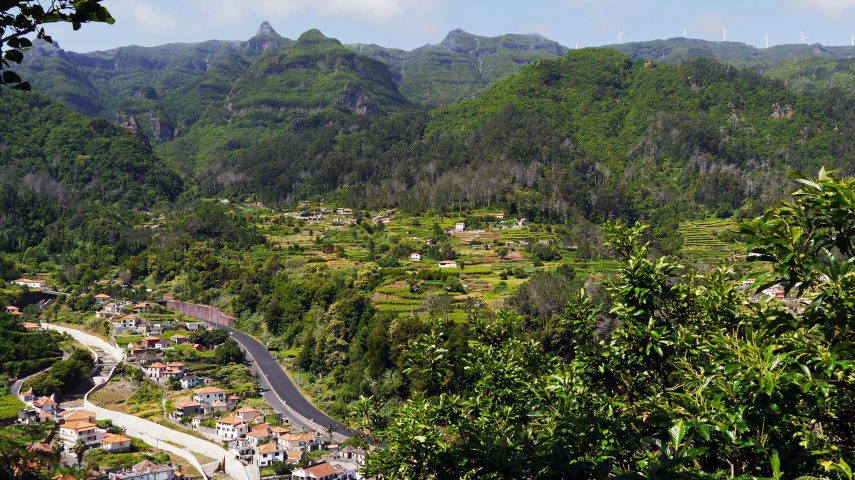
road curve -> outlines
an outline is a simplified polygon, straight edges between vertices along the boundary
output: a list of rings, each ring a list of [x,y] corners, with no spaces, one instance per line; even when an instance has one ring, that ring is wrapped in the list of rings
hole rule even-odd
[[[255,363],[260,372],[266,379],[271,388],[280,399],[294,412],[310,422],[302,423],[313,423],[323,431],[332,426],[334,432],[348,438],[353,435],[339,422],[334,420],[315,407],[302,394],[281,366],[264,345],[253,337],[233,328],[221,326],[211,323],[210,326],[217,328],[224,328],[229,331],[233,338],[241,344]]]

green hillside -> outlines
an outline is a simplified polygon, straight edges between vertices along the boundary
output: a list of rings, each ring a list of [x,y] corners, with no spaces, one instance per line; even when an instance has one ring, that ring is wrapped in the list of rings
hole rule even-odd
[[[206,190],[261,194],[267,200],[280,201],[335,191],[352,203],[369,207],[398,206],[415,210],[473,208],[499,203],[523,216],[568,219],[580,215],[594,222],[613,217],[632,218],[653,217],[657,224],[670,225],[666,219],[714,210],[751,212],[784,194],[784,178],[789,170],[813,170],[822,165],[850,169],[853,153],[851,128],[829,108],[831,100],[802,95],[753,72],[702,59],[678,65],[637,62],[611,49],[582,49],[555,60],[539,60],[508,79],[496,83],[477,98],[426,113],[408,112],[381,118],[349,135],[340,135],[339,129],[293,132],[216,163],[199,178]]]
[[[212,108],[175,141],[158,145],[158,152],[173,165],[188,172],[239,151],[255,148],[258,143],[293,129],[311,129],[331,124],[344,125],[407,107],[407,101],[398,91],[383,63],[347,49],[337,40],[326,37],[318,30],[310,30],[301,35],[295,44],[287,48],[267,51],[250,65],[244,75],[236,79],[223,103]]]
[[[459,29],[450,32],[440,44],[421,47],[408,52],[403,50],[386,48],[375,45],[356,44],[351,46],[355,50],[384,62],[389,68],[404,95],[414,103],[430,106],[451,104],[462,99],[475,96],[488,85],[517,72],[526,65],[539,58],[560,56],[567,52],[567,48],[538,35],[522,35],[508,34],[495,37],[478,36]]]

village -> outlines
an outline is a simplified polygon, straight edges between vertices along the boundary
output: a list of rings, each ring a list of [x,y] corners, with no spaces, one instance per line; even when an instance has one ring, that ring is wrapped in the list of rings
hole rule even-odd
[[[234,392],[236,383],[197,375],[192,372],[202,370],[211,371],[212,352],[231,339],[224,331],[167,310],[156,302],[133,302],[114,299],[105,294],[96,294],[97,318],[110,322],[110,339],[125,352],[124,374],[105,383],[102,391],[107,391],[126,377],[140,377],[140,385],[157,385],[163,390],[166,419],[177,429],[188,429],[198,436],[219,445],[245,465],[256,468],[261,479],[268,475],[279,479],[284,471],[296,479],[362,479],[359,469],[366,461],[366,450],[350,445],[340,445],[326,432],[297,428],[258,398],[244,399]],[[46,451],[59,450],[62,462],[79,463],[89,449],[99,449],[110,455],[126,454],[133,450],[133,440],[106,420],[97,418],[96,413],[79,407],[66,407],[53,396],[36,396],[29,387],[18,394],[25,407],[18,414],[18,423],[56,425],[52,443],[36,442],[30,448]],[[147,460],[109,470],[104,477],[110,480],[168,480],[194,477],[176,465],[154,463]],[[33,289],[46,288],[46,282],[27,279],[12,282]],[[6,312],[19,318],[25,316],[18,307],[8,306]],[[24,321],[24,328],[38,332],[42,325]],[[204,338],[207,346],[192,342],[192,338]],[[257,380],[249,377],[242,379],[256,386]],[[91,398],[97,401],[101,392],[92,392]],[[108,404],[100,405],[108,409],[115,406]]]

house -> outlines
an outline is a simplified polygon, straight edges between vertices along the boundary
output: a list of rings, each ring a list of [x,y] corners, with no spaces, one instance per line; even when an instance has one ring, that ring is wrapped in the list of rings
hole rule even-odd
[[[154,305],[150,302],[142,302],[134,305],[134,311],[138,313],[148,313],[152,310]]]
[[[304,432],[300,433],[291,433],[282,435],[278,438],[278,442],[289,451],[297,449],[311,451],[320,449],[320,443],[317,435],[313,432]]]
[[[185,400],[175,404],[175,412],[181,416],[192,416],[197,415],[202,413],[203,409],[201,404],[195,401],[191,400]]]
[[[216,401],[224,401],[226,398],[226,391],[218,387],[208,386],[194,391],[193,400],[205,404],[211,404]]]
[[[420,253],[414,252],[415,253],[411,253],[410,258],[411,261],[421,261],[422,256],[421,255]]]
[[[17,307],[12,305],[10,305],[5,307],[6,313],[13,315],[22,315],[21,309]]]
[[[145,460],[141,462],[123,470],[109,474],[109,480],[173,480],[175,477],[175,469],[169,466],[156,464],[148,460]]]
[[[205,326],[204,322],[185,322],[185,325],[188,330],[192,332],[192,331],[196,331],[201,329],[204,330]]]
[[[50,397],[40,397],[42,398],[33,401],[33,407],[39,412],[45,412],[54,415],[58,414],[58,406],[56,402]]]
[[[348,446],[340,451],[339,456],[341,458],[350,461],[355,464],[363,467],[366,463],[366,454],[365,450],[353,447],[354,446]]]
[[[195,350],[196,351],[200,352],[204,351],[204,347],[202,345],[195,343],[191,345],[191,348]]]
[[[258,417],[261,417],[263,423],[264,416],[263,412],[254,408],[245,406],[239,409],[235,412],[235,416],[239,417],[244,420],[250,422],[255,422]],[[255,423],[260,423],[259,421]]]
[[[20,397],[22,401],[26,404],[32,404],[32,403],[35,399],[34,394],[32,388],[29,388],[29,389],[20,393]]]
[[[105,305],[111,301],[111,297],[106,294],[101,293],[94,295],[95,303],[98,305]]]
[[[240,396],[233,394],[234,395],[230,395],[226,398],[226,402],[228,406],[228,408],[232,409],[237,406],[240,400]]]
[[[143,347],[149,349],[156,349],[160,343],[162,339],[152,336],[150,336],[145,338],[140,342]]]
[[[203,383],[203,381],[200,377],[190,374],[192,375],[186,375],[181,378],[180,382],[182,389],[187,389],[194,388],[199,385]]]
[[[201,422],[213,418],[213,416],[209,414],[201,414],[203,415],[198,415],[192,418],[191,423],[192,427],[197,429],[201,426]]]
[[[264,467],[269,466],[278,461],[285,461],[287,457],[284,450],[275,442],[269,442],[257,448],[256,451],[254,460],[256,465],[260,467]]]
[[[159,324],[155,324],[148,322],[141,322],[136,328],[137,332],[143,335],[148,335],[152,336],[157,335],[161,335],[163,332],[163,326]]]
[[[282,426],[275,426],[270,428],[271,435],[275,438],[279,438],[284,435],[290,433],[290,429]]]
[[[50,444],[46,442],[36,442],[29,446],[27,449],[28,452],[53,455],[54,451]]]
[[[24,409],[18,412],[17,419],[18,423],[25,424],[31,424],[55,422],[56,418],[54,415],[48,412],[41,412],[31,409]]]
[[[41,330],[41,326],[37,323],[29,322],[24,322],[23,327],[28,331],[32,332],[39,331]]]
[[[66,422],[59,427],[59,436],[60,442],[65,450],[70,452],[78,441],[82,441],[88,447],[96,446],[99,442],[105,431],[99,429],[96,425],[87,421],[76,421]]]
[[[91,423],[95,423],[96,419],[96,414],[93,412],[85,410],[67,410],[62,412],[58,416],[61,422],[61,423],[65,423],[77,421],[85,421]]]
[[[456,261],[452,260],[443,260],[438,263],[438,267],[441,268],[447,268],[454,269],[458,268],[458,264]]]
[[[155,362],[143,368],[144,373],[150,378],[158,380],[164,377],[164,373],[167,367],[165,364],[159,362]]]
[[[221,437],[227,439],[235,439],[244,437],[248,432],[249,430],[247,422],[235,416],[227,416],[217,420],[216,425],[216,434]]]
[[[43,288],[47,286],[47,280],[38,279],[20,278],[13,281],[12,283],[19,285],[26,286],[30,288]]]
[[[257,448],[261,444],[266,442],[270,439],[269,431],[265,430],[253,430],[246,433],[246,438],[247,440],[253,448]]]
[[[106,433],[101,440],[101,448],[110,453],[125,453],[130,451],[131,443],[130,438],[118,434]]]
[[[305,459],[305,451],[301,450],[292,450],[287,452],[287,463],[297,464]]]
[[[246,438],[237,438],[239,439],[232,440],[228,442],[228,451],[233,454],[239,457],[243,457],[240,459],[246,463],[252,460],[252,455],[253,457],[255,448]]]
[[[315,480],[333,480],[339,478],[339,471],[332,465],[327,462],[320,462],[304,468],[299,468],[292,471],[292,479]]]
[[[498,220],[502,220],[505,218],[505,214],[502,212],[497,213],[493,214],[494,218],[495,218]]]
[[[214,412],[225,412],[229,410],[228,404],[222,401],[215,401],[208,405],[207,410]]]
[[[113,328],[115,333],[125,332],[137,329],[140,322],[138,315],[133,314],[129,314],[123,316],[116,320],[112,322]],[[102,310],[103,313],[106,310]]]
[[[336,214],[339,215],[352,215],[353,213],[352,209],[350,208],[340,208],[336,209]]]
[[[454,230],[457,232],[461,232],[465,230],[466,226],[465,222],[456,222],[454,226]]]
[[[171,337],[172,342],[177,345],[181,345],[184,344],[189,343],[189,338],[186,336],[182,334],[176,334]]]
[[[95,313],[96,318],[101,319],[110,319],[113,315],[111,312],[105,309],[102,309]],[[113,327],[115,331],[116,326],[116,322],[113,322]]]

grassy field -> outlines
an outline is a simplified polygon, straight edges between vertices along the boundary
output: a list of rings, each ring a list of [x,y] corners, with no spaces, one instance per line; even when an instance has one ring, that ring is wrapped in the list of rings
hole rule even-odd
[[[0,397],[0,423],[6,424],[5,423],[15,420],[19,411],[25,407],[24,403],[6,390]]]

